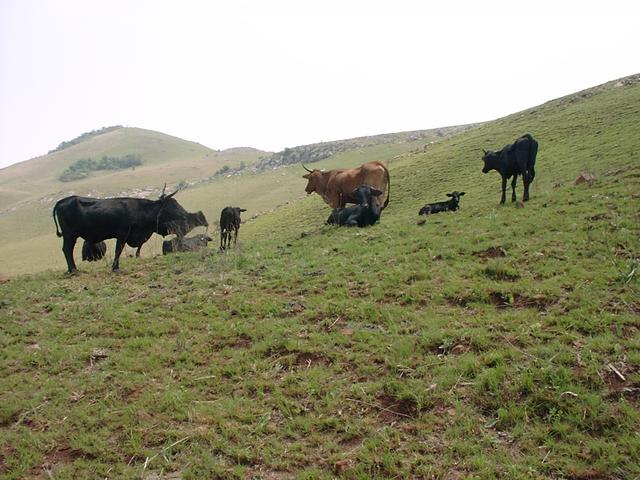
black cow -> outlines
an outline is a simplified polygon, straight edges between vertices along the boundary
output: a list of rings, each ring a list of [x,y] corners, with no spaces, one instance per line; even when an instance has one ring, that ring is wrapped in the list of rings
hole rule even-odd
[[[374,200],[373,197],[377,197],[385,193],[376,188],[365,185],[360,185],[353,191],[351,195],[358,203],[356,206],[337,209],[335,208],[325,223],[330,224],[335,224],[343,226],[354,226],[363,227],[373,225],[380,220],[381,209]]]
[[[163,255],[174,252],[181,252],[196,251],[207,247],[208,242],[213,240],[211,237],[202,234],[191,237],[176,237],[173,239],[167,241],[163,241],[162,248]]]
[[[82,247],[82,260],[91,262],[99,260],[103,258],[106,253],[106,243],[103,241],[94,244],[89,242],[85,240]]]
[[[501,150],[497,152],[483,150],[485,155],[482,158],[484,162],[483,173],[487,173],[492,170],[497,170],[500,174],[502,178],[502,191],[501,204],[505,203],[507,180],[512,177],[512,202],[516,202],[516,195],[515,191],[518,174],[523,176],[524,190],[523,201],[529,200],[529,187],[535,176],[535,172],[534,168],[538,147],[538,143],[530,134],[526,134],[519,138],[512,144],[507,145]]]
[[[461,196],[465,195],[465,192],[460,192],[454,191],[445,195],[452,198],[448,201],[445,201],[427,204],[419,210],[419,215],[425,215],[438,213],[448,211],[456,211],[459,207],[459,202]]]
[[[69,273],[74,273],[77,269],[73,256],[73,251],[76,241],[80,237],[91,243],[97,243],[109,238],[116,238],[115,254],[112,269],[115,271],[119,270],[119,258],[126,243],[139,249],[150,237],[154,232],[164,236],[174,233],[181,237],[197,226],[209,226],[202,212],[188,213],[173,197],[177,191],[169,195],[162,194],[157,201],[133,198],[118,198],[100,199],[72,196],[59,200],[53,208],[53,216],[58,237],[63,237],[63,249]]]
[[[220,233],[221,237],[220,250],[224,250],[230,247],[232,234],[234,234],[234,245],[237,244],[237,237],[241,222],[240,213],[246,211],[246,209],[227,206],[221,211],[220,222]]]

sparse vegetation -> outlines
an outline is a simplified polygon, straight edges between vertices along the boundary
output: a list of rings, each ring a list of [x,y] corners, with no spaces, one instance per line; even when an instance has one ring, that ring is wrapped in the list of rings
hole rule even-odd
[[[123,127],[120,125],[115,125],[117,126],[104,127],[100,129],[89,131],[91,132],[86,132],[73,139],[68,141],[64,141],[59,144],[57,148],[49,151],[48,153],[54,153],[72,146],[96,136],[118,129]]]
[[[60,181],[66,182],[83,179],[89,176],[91,172],[106,170],[118,170],[136,167],[142,165],[143,161],[139,155],[129,154],[122,157],[113,157],[103,156],[100,160],[96,160],[89,158],[80,159],[67,168],[59,177]]]
[[[7,478],[142,478],[385,479],[389,478],[630,479],[640,476],[640,309],[639,134],[640,84],[625,84],[570,101],[554,102],[482,126],[391,164],[392,200],[379,225],[364,230],[323,226],[328,207],[312,195],[244,225],[241,247],[224,255],[211,251],[129,261],[121,275],[110,274],[107,265],[82,265],[83,274],[69,277],[58,271],[20,277],[0,285],[0,474]],[[480,148],[503,144],[529,130],[540,142],[536,180],[525,208],[497,204],[498,181],[481,173]],[[454,189],[467,191],[460,211],[430,216],[424,225],[416,225],[418,207]],[[599,177],[593,185],[574,185],[573,179],[587,168]]]

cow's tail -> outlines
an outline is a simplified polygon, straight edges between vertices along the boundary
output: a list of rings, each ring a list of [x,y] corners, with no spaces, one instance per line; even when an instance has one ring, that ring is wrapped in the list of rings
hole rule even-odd
[[[389,172],[387,167],[384,167],[386,180],[387,180],[387,195],[384,203],[382,207],[382,211],[383,210],[388,206],[390,197],[390,177]]]
[[[55,205],[53,209],[53,217],[56,228],[56,234],[58,237],[62,237],[62,233],[59,230],[58,222],[57,221],[56,216],[56,212],[58,207],[60,203],[60,201],[58,201]]]
[[[529,142],[529,155],[528,162],[529,178],[529,182],[532,182],[535,176],[535,164],[538,148],[538,142],[529,134],[525,134],[524,137],[528,138]]]

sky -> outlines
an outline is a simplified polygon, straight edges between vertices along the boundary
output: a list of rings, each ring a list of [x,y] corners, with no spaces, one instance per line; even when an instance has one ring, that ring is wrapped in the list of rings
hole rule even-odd
[[[453,0],[209,0],[0,0],[0,167],[45,154],[61,142],[103,126],[120,125],[151,129],[200,143],[214,149],[248,146],[270,151],[317,142],[491,120],[600,83],[640,72],[640,3],[636,0],[583,1]]]

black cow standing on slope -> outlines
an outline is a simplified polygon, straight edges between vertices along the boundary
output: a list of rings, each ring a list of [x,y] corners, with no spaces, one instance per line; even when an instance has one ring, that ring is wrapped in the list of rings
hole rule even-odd
[[[419,210],[419,215],[425,215],[443,212],[446,211],[456,211],[459,207],[459,202],[461,196],[465,195],[465,192],[460,192],[454,191],[445,195],[452,198],[448,201],[445,201],[427,204]]]
[[[220,250],[222,251],[230,247],[232,234],[234,234],[234,245],[238,244],[237,243],[238,232],[240,227],[241,222],[240,213],[246,211],[246,209],[227,206],[221,211],[220,222],[220,233],[221,237]]]
[[[115,271],[119,270],[119,258],[126,243],[139,249],[150,237],[154,232],[164,236],[174,233],[181,237],[197,226],[209,226],[202,212],[188,213],[173,197],[177,191],[169,195],[162,194],[157,201],[133,198],[119,198],[101,199],[73,196],[67,197],[57,202],[53,210],[53,216],[56,227],[56,234],[63,239],[63,249],[69,273],[78,271],[72,255],[76,241],[80,237],[91,243],[97,243],[109,238],[116,238],[115,254],[112,269]]]
[[[497,152],[489,151],[484,150],[484,155],[482,158],[484,162],[483,173],[487,173],[492,170],[497,170],[500,174],[502,178],[502,191],[501,204],[505,203],[506,195],[506,185],[509,178],[513,177],[512,184],[512,201],[516,202],[516,195],[515,191],[518,174],[523,176],[524,190],[523,201],[529,200],[529,187],[535,176],[535,162],[538,149],[538,142],[529,134],[525,134],[513,143],[506,146],[501,150]]]
[[[359,185],[350,195],[358,204],[352,207],[338,208],[334,209],[325,224],[336,224],[342,226],[354,226],[363,227],[373,225],[379,221],[381,213],[381,208],[375,199],[385,192],[366,185]]]

